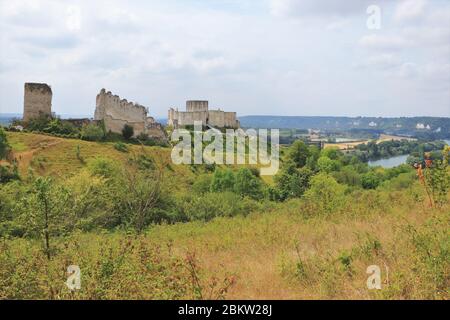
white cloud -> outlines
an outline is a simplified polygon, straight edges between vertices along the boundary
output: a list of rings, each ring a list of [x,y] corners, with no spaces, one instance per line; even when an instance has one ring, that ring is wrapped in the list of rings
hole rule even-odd
[[[394,19],[399,22],[406,22],[417,19],[423,17],[426,8],[427,2],[426,0],[401,0],[397,7],[395,12]]]
[[[364,36],[360,39],[360,45],[368,49],[383,50],[395,50],[404,49],[413,44],[410,40],[406,39],[403,37],[395,35],[389,36],[384,36],[376,34],[372,34]]]
[[[67,9],[67,13],[66,24],[67,28],[71,31],[79,31],[81,28],[81,22],[82,24],[81,17],[81,11],[80,7],[76,6],[69,6]]]
[[[72,114],[93,114],[96,95],[102,86],[130,100],[137,101],[149,107],[152,115],[165,116],[170,106],[182,107],[186,99],[204,98],[225,109],[238,110],[240,115],[251,114],[323,115],[330,114],[372,115],[377,113],[391,116],[393,112],[441,114],[448,108],[444,86],[448,81],[449,33],[445,18],[450,11],[450,6],[429,2],[415,19],[393,20],[397,10],[396,2],[379,0],[383,13],[383,28],[380,33],[366,29],[366,7],[374,1],[364,0],[271,0],[266,2],[219,0],[213,2],[165,0],[139,1],[100,0],[94,1],[0,0],[0,107],[10,112],[21,112],[23,100],[23,83],[27,81],[48,82],[54,89],[54,108],[57,113]],[[422,108],[430,94],[436,104],[431,108]],[[416,88],[414,98],[405,93]]]
[[[353,15],[359,15],[363,17],[366,15],[366,10],[369,6],[374,4],[378,5],[382,5],[386,3],[386,0],[380,0],[376,1],[370,0],[320,0],[322,1],[314,0],[271,0],[271,13],[276,16],[283,17],[308,17],[312,16],[333,17],[339,17]]]
[[[357,65],[357,67],[373,67],[379,70],[383,70],[397,68],[402,65],[402,61],[399,57],[392,54],[379,54],[381,55],[376,55],[368,57],[364,63]]]

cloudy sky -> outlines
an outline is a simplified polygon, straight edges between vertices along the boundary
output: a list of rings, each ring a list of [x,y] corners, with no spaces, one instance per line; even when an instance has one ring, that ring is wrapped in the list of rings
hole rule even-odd
[[[177,0],[130,0],[126,1],[110,0],[71,1],[51,0],[0,0],[0,113],[21,113],[23,106],[23,83],[28,82],[47,82],[53,89],[53,110],[59,114],[92,115],[95,107],[95,96],[103,87],[129,100],[138,102],[150,108],[151,115],[165,118],[169,107],[183,108],[187,99],[208,99],[211,106],[237,111],[239,115],[297,115],[410,116],[419,115],[450,116],[450,0]],[[368,29],[367,7],[375,3],[381,10],[381,29]]]

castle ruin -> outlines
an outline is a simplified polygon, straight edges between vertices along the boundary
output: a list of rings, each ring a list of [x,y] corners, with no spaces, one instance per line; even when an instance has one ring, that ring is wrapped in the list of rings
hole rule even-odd
[[[197,121],[202,122],[206,126],[210,126],[220,128],[233,128],[235,129],[240,127],[240,123],[237,119],[236,112],[227,112],[220,110],[209,110],[209,101],[201,101],[195,100],[186,102],[186,111],[179,111],[172,108],[169,109],[168,120],[168,124],[176,128],[180,126],[193,125]]]
[[[36,83],[25,83],[24,96],[24,105],[23,120],[28,121],[32,119],[37,118],[43,115],[51,116],[52,112],[51,110],[52,106],[52,90],[50,86],[46,84]]]
[[[133,126],[135,136],[139,136],[141,134],[146,134],[152,137],[165,139],[164,131],[161,125],[156,122],[154,118],[148,116],[148,109],[141,105],[133,103],[114,95],[109,91],[102,89],[96,99],[96,107],[94,119],[98,121],[103,121],[105,126],[106,130],[116,133],[121,133],[125,125]]]

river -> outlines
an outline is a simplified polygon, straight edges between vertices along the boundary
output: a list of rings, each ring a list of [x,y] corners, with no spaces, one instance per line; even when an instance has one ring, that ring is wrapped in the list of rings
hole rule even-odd
[[[408,156],[409,155],[399,155],[401,156],[396,156],[388,158],[378,159],[380,160],[369,161],[369,165],[373,167],[380,166],[386,168],[392,168],[406,163]],[[449,145],[450,145],[450,140],[443,140]]]
[[[401,165],[401,164],[405,164],[408,157],[408,155],[399,155],[401,156],[396,156],[388,158],[381,159],[372,161],[369,161],[369,165],[373,167],[378,166],[380,166],[386,168],[392,168]]]

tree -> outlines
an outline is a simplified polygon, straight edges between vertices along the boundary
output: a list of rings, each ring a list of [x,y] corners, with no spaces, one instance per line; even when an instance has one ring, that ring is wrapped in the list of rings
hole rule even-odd
[[[330,173],[333,171],[334,171],[338,170],[339,166],[339,162],[337,160],[333,160],[326,156],[322,156],[318,159],[317,164],[317,168],[321,171],[326,173]]]
[[[46,177],[38,177],[34,182],[31,189],[32,194],[19,204],[22,206],[21,217],[23,224],[27,226],[28,233],[42,236],[44,241],[44,252],[50,261],[52,252],[51,243],[51,239],[52,235],[58,235],[66,229],[67,224],[70,220],[69,213],[71,206],[67,204],[71,198],[68,190],[54,182],[52,178]]]
[[[250,169],[246,168],[242,168],[237,171],[235,178],[234,189],[235,193],[243,197],[246,196],[250,197],[254,199],[262,199],[262,185],[260,180],[254,175]]]
[[[342,152],[338,149],[334,147],[330,147],[332,148],[327,148],[322,150],[321,152],[321,156],[327,157],[332,160],[337,160],[342,156]]]
[[[449,192],[450,188],[450,170],[449,172],[448,167],[450,156],[450,147],[446,146],[442,153],[442,158],[434,161],[430,160],[428,167],[429,167],[425,172],[425,180],[426,184],[430,187],[431,191],[432,198],[435,205],[441,206],[447,202]]]
[[[10,150],[10,147],[8,143],[6,135],[3,129],[0,126],[0,160],[6,158]]]
[[[357,172],[353,166],[346,166],[341,170],[337,172],[333,173],[333,175],[339,183],[344,184],[346,184],[350,186],[361,186],[361,177],[359,173]]]
[[[334,211],[339,210],[344,203],[345,197],[344,199],[345,187],[341,185],[331,176],[325,173],[320,173],[311,178],[311,186],[305,193],[304,197],[310,204],[317,213],[331,213]]]
[[[296,140],[288,150],[287,159],[294,162],[297,168],[300,168],[305,166],[307,162],[308,157],[310,156],[310,152],[308,147],[304,142],[300,140]]]
[[[380,185],[381,181],[381,180],[378,176],[374,171],[370,171],[362,176],[362,185],[364,189],[375,189]]]
[[[164,169],[168,166],[169,160],[165,158],[158,158],[158,160],[153,159],[152,166],[144,166],[140,163],[143,155],[147,159],[149,156],[145,154],[130,160],[129,164],[124,169],[123,189],[119,201],[123,207],[124,215],[123,220],[132,226],[138,234],[142,233],[147,225],[152,222],[157,222],[158,218],[159,208],[163,195]]]
[[[134,130],[133,126],[131,126],[127,124],[125,124],[122,130],[122,134],[125,139],[128,140],[134,136]]]
[[[233,172],[229,169],[224,170],[220,169],[216,169],[214,173],[211,185],[211,191],[214,192],[220,192],[231,191],[231,193],[234,189],[235,178]]]
[[[314,173],[310,169],[306,167],[299,169],[296,168],[294,163],[292,161],[287,163],[277,176],[275,176],[276,189],[278,194],[277,199],[283,201],[288,199],[302,196],[309,186],[310,179]]]
[[[209,174],[204,174],[197,176],[193,185],[192,184],[192,189],[194,193],[199,194],[204,194],[209,192],[211,188],[212,176]]]
[[[308,168],[312,170],[316,170],[317,162],[320,156],[320,150],[317,146],[313,145],[309,146],[309,156],[306,164]]]
[[[49,120],[49,121],[47,125],[42,131],[47,133],[54,134],[63,134],[67,135],[72,134],[76,134],[79,132],[78,131],[74,125],[67,121],[62,120],[57,118],[56,118]]]

